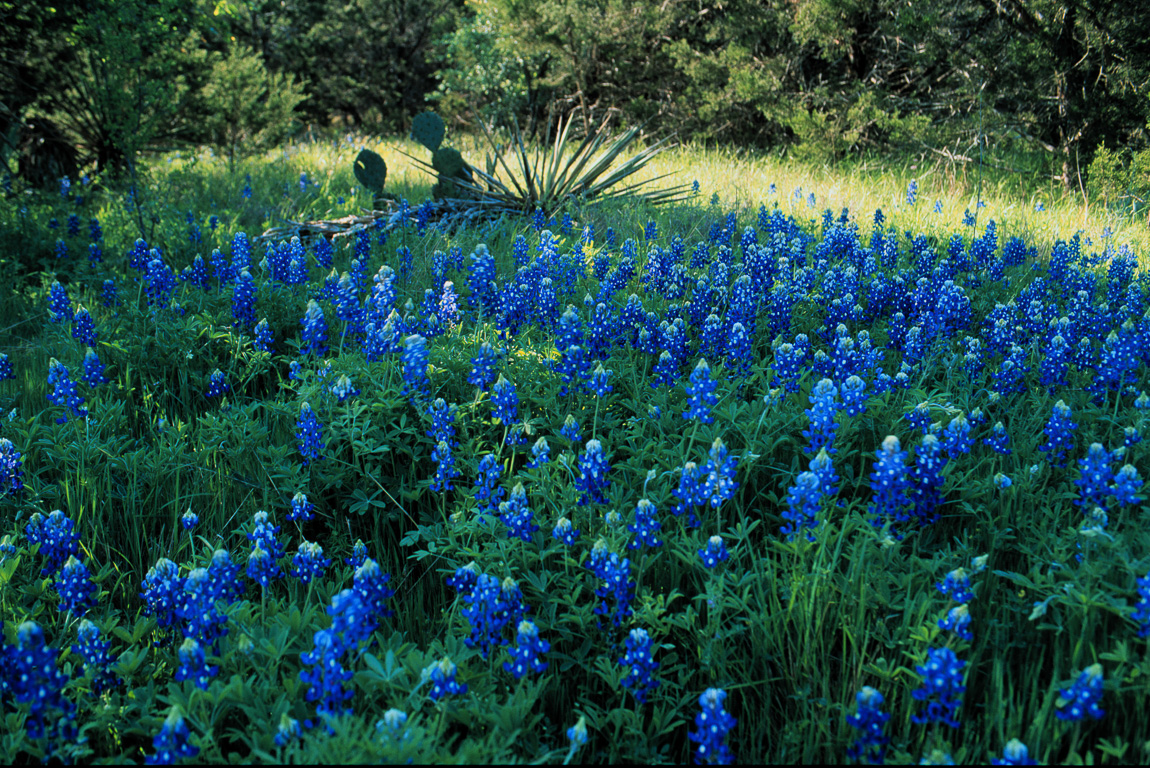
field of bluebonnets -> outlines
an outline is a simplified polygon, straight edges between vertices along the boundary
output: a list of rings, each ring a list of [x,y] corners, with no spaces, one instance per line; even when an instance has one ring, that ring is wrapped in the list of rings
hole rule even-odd
[[[1009,230],[975,200],[919,198],[917,180],[871,210],[847,209],[833,197],[766,182],[739,202],[697,183],[684,200],[660,208],[626,199],[446,227],[421,181],[400,188],[390,215],[343,237],[259,238],[266,225],[356,213],[366,198],[349,172],[355,141],[279,152],[234,174],[207,155],[161,160],[136,192],[65,178],[57,195],[7,190],[0,374],[1,761],[506,762],[1138,762],[1150,759],[1150,538],[1145,501],[1150,275],[1110,232]]]

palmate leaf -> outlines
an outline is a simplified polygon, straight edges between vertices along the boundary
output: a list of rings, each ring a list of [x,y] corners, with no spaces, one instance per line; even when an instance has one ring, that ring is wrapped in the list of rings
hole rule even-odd
[[[539,208],[550,214],[570,196],[585,200],[608,197],[630,196],[654,204],[678,201],[689,197],[689,185],[684,184],[660,189],[649,188],[652,183],[670,175],[665,174],[620,188],[616,186],[640,170],[658,154],[669,147],[668,139],[663,139],[616,165],[618,160],[639,136],[639,128],[632,128],[611,140],[601,126],[590,131],[574,148],[570,148],[572,121],[569,117],[565,122],[560,121],[551,145],[533,149],[526,145],[517,124],[513,123],[510,146],[506,148],[496,143],[490,133],[484,131],[495,154],[487,156],[486,171],[469,165],[474,179],[455,179],[455,184],[463,196],[499,210],[526,212]],[[431,164],[413,157],[427,172],[434,173],[435,169]]]

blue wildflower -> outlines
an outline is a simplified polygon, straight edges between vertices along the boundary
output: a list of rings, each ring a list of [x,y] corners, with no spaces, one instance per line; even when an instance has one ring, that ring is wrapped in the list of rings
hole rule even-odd
[[[1094,664],[1084,669],[1070,688],[1060,690],[1058,706],[1055,714],[1059,719],[1075,722],[1080,721],[1088,716],[1096,720],[1101,719],[1105,713],[1100,706],[1103,689],[1103,670],[1101,664]]]
[[[516,640],[516,647],[510,650],[512,661],[503,663],[505,671],[510,672],[515,679],[519,679],[529,673],[538,674],[543,672],[549,664],[541,657],[550,650],[550,644],[540,638],[538,629],[534,623],[524,620],[518,625]]]
[[[710,369],[705,359],[701,358],[692,373],[686,389],[687,395],[687,409],[683,413],[684,418],[690,420],[697,420],[704,424],[712,424],[714,419],[710,412],[718,400],[715,390],[718,384],[710,377]]]
[[[297,521],[304,522],[310,521],[313,517],[315,505],[309,501],[307,495],[301,492],[297,492],[293,497],[291,501],[291,509],[288,513],[287,518],[288,522],[293,522]]]
[[[795,533],[805,527],[808,531],[806,535],[809,541],[815,541],[811,532],[818,524],[818,514],[820,510],[823,493],[819,476],[812,471],[800,473],[795,485],[788,488],[786,499],[787,509],[781,513],[785,522],[779,531],[786,536],[788,541],[793,540]]]
[[[331,564],[331,560],[323,556],[323,548],[318,544],[304,540],[299,546],[298,550],[292,561],[293,565],[291,575],[299,579],[305,585],[315,578],[322,578],[325,569]]]
[[[611,480],[606,476],[610,470],[609,460],[603,452],[602,446],[599,440],[593,439],[586,442],[585,450],[580,455],[578,461],[578,475],[576,479],[576,488],[580,493],[579,505],[585,505],[591,503],[608,503],[604,493],[611,484]]]
[[[969,603],[975,596],[971,588],[969,575],[965,569],[960,567],[946,574],[944,580],[936,585],[938,591],[961,604]]]
[[[968,607],[964,603],[949,610],[946,616],[938,621],[939,628],[945,631],[952,631],[960,638],[968,641],[973,640],[973,635],[969,628],[971,622],[971,618]]]
[[[143,590],[139,595],[145,602],[144,615],[154,616],[160,628],[164,629],[172,625],[176,618],[176,610],[182,602],[183,581],[179,576],[179,568],[174,562],[166,558],[161,558],[149,570],[141,586]]]
[[[75,728],[73,722],[76,707],[64,695],[64,689],[68,681],[67,675],[57,667],[57,650],[47,645],[42,628],[35,621],[26,621],[19,625],[16,634],[17,642],[15,647],[1,649],[7,658],[0,657],[0,662],[6,662],[5,698],[18,705],[27,704],[29,708],[23,726],[30,739],[46,738],[50,741],[69,741],[75,738]]]
[[[88,410],[83,406],[84,398],[78,395],[75,382],[71,378],[68,369],[55,358],[51,358],[47,380],[47,385],[53,389],[47,396],[48,400],[54,405],[70,410],[72,415],[78,418],[87,418]],[[68,419],[67,410],[63,416],[56,418],[56,423],[61,424],[66,423]]]
[[[219,397],[223,397],[230,388],[222,371],[217,368],[210,375],[209,387],[206,393],[206,397],[210,398]]]
[[[178,651],[178,656],[180,663],[174,676],[176,682],[191,680],[195,686],[203,690],[207,690],[213,677],[218,673],[219,667],[208,664],[203,646],[194,637],[187,637],[183,642]]]
[[[809,428],[802,431],[802,435],[809,440],[807,450],[813,454],[824,448],[832,455],[835,451],[833,445],[836,428],[835,415],[840,406],[836,402],[838,390],[830,379],[825,378],[820,380],[810,394],[811,408],[804,411],[809,420]]]
[[[1035,760],[1029,756],[1029,751],[1026,745],[1017,739],[1012,739],[1007,743],[1001,758],[993,757],[990,761],[992,765],[1027,766],[1038,764]],[[1037,204],[1041,206],[1041,202]]]
[[[300,413],[297,423],[296,437],[301,455],[305,467],[311,462],[321,459],[325,445],[322,438],[322,427],[310,405],[305,401],[301,406]]]
[[[71,303],[66,290],[58,281],[54,281],[49,290],[48,297],[48,311],[51,322],[56,323],[66,322],[73,317],[73,313]]]
[[[93,321],[89,312],[85,307],[80,306],[75,313],[72,319],[72,337],[78,341],[82,346],[95,346],[98,337],[98,333],[95,328]]]
[[[90,679],[91,691],[96,695],[122,685],[123,681],[110,669],[117,659],[110,651],[111,641],[102,639],[99,627],[87,619],[82,619],[78,629],[78,644],[72,645],[72,651],[80,656],[84,661],[85,673]]]
[[[24,473],[22,467],[23,457],[21,452],[17,451],[13,442],[6,438],[0,438],[0,496],[6,493],[16,496],[20,494],[24,487],[22,479]]]
[[[710,537],[706,545],[703,549],[698,550],[698,555],[702,558],[704,567],[709,569],[715,567],[720,562],[727,560],[729,557],[729,553],[721,536],[717,535]]]
[[[962,672],[965,662],[958,660],[953,650],[949,648],[929,648],[926,664],[916,666],[916,670],[923,678],[923,686],[911,692],[915,700],[928,704],[925,711],[912,715],[912,721],[918,724],[944,722],[952,728],[958,728],[957,711],[961,704],[961,696],[965,690],[962,680]]]
[[[636,538],[627,545],[629,549],[638,549],[644,546],[655,548],[662,546],[663,542],[658,536],[661,526],[657,518],[657,507],[647,499],[641,499],[637,504],[635,511],[635,521],[628,526],[628,530],[636,534]]]
[[[531,458],[525,467],[529,469],[538,468],[549,462],[550,447],[545,437],[540,437],[533,446],[531,452]]]
[[[308,702],[316,702],[317,713],[324,718],[338,717],[353,712],[348,703],[354,696],[354,691],[345,686],[353,677],[353,671],[345,669],[341,661],[345,648],[341,638],[331,629],[317,630],[313,636],[313,649],[301,655],[301,662],[311,669],[301,669],[299,675],[302,682],[308,685],[305,697]]]
[[[1078,425],[1071,420],[1071,411],[1064,401],[1059,400],[1053,408],[1053,412],[1043,431],[1047,439],[1043,444],[1039,446],[1039,450],[1047,453],[1051,464],[1057,467],[1065,467],[1065,455],[1073,446],[1073,431]]]
[[[856,714],[846,716],[847,724],[861,732],[858,738],[847,751],[848,759],[861,760],[871,764],[883,764],[889,738],[884,733],[885,725],[891,717],[890,713],[883,713],[881,709],[884,699],[880,692],[869,686],[864,686],[856,695],[858,710]]]
[[[573,528],[570,520],[565,517],[561,517],[556,523],[553,531],[552,536],[567,546],[572,546],[576,538],[580,535],[580,531]]]
[[[895,435],[885,437],[881,449],[875,453],[878,460],[875,464],[871,475],[870,486],[873,493],[869,511],[877,517],[872,521],[875,527],[880,527],[887,521],[904,522],[908,519],[906,511],[910,486],[906,465],[907,452],[902,450],[900,442]]]
[[[652,674],[660,665],[652,659],[653,643],[646,629],[636,628],[630,631],[625,641],[625,652],[618,662],[622,666],[631,668],[623,680],[622,685],[633,692],[638,702],[643,703],[647,701],[648,692],[661,684],[652,678]]]
[[[457,682],[456,678],[457,672],[457,667],[448,657],[444,657],[441,661],[424,670],[425,676],[429,677],[433,685],[428,694],[434,702],[445,696],[465,694],[468,689],[468,685]]]
[[[698,699],[701,710],[695,717],[695,731],[689,732],[689,739],[699,745],[693,749],[694,762],[698,765],[728,765],[735,763],[735,757],[726,743],[727,736],[738,722],[725,708],[724,704],[727,694],[723,689],[709,688]]]
[[[507,425],[518,419],[518,408],[519,400],[514,384],[509,381],[501,374],[495,384],[491,398],[493,408],[492,419]]]
[[[96,605],[96,585],[92,583],[90,574],[86,566],[74,556],[70,556],[65,564],[57,581],[57,590],[61,599],[59,610],[63,612],[69,612],[77,616],[81,616]]]
[[[74,522],[60,510],[54,510],[46,518],[37,512],[33,514],[25,528],[25,533],[30,545],[40,544],[39,553],[46,564],[40,573],[45,576],[60,571],[71,557],[79,553],[78,537],[74,531]]]

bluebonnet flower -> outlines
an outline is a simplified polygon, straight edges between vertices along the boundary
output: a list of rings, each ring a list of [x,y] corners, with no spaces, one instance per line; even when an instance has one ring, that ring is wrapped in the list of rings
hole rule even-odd
[[[353,588],[359,595],[368,612],[368,616],[374,622],[373,627],[378,624],[380,619],[393,616],[394,612],[384,604],[395,594],[395,590],[388,586],[391,579],[391,575],[382,571],[376,561],[370,558],[365,558],[363,562],[356,568],[353,577]]]
[[[903,416],[911,425],[915,429],[924,435],[929,434],[932,418],[930,412],[928,403],[923,402],[918,404],[910,411]]]
[[[687,396],[687,409],[683,413],[684,418],[690,420],[694,419],[706,424],[712,424],[714,419],[710,412],[718,400],[715,390],[718,384],[710,377],[710,369],[705,359],[700,359],[690,377],[689,383],[686,388]]]
[[[91,315],[85,307],[80,306],[75,313],[72,319],[72,337],[78,341],[82,346],[95,346],[98,337],[98,333],[95,328]]]
[[[360,394],[360,390],[354,387],[349,377],[345,374],[341,374],[337,380],[331,385],[330,390],[337,398],[338,403],[343,403],[349,398]]]
[[[971,622],[971,618],[968,607],[964,603],[949,610],[946,616],[938,621],[939,628],[945,631],[952,631],[960,638],[968,641],[973,640],[973,635],[969,628]]]
[[[1005,429],[1004,424],[1000,421],[994,425],[991,436],[982,440],[982,442],[996,452],[1002,455],[1011,455],[1012,451],[1010,447],[1010,438]]]
[[[947,461],[943,454],[940,441],[933,435],[925,435],[915,454],[915,465],[911,472],[911,488],[910,497],[912,504],[912,513],[920,525],[928,525],[938,521],[939,516],[937,510],[944,500],[942,490],[945,480],[942,471]]]
[[[197,568],[192,570],[184,581],[182,599],[177,604],[176,615],[184,624],[185,637],[194,638],[205,648],[215,649],[219,639],[228,633],[228,616],[220,611],[217,606],[219,599],[232,596],[223,592],[234,588],[235,574],[229,568],[229,584],[224,584],[220,578],[213,576],[206,568]]]
[[[56,659],[58,652],[46,644],[42,628],[35,621],[25,621],[19,625],[16,634],[16,647],[4,648],[0,641],[0,649],[7,658],[0,656],[0,662],[6,667],[5,698],[18,705],[25,704],[30,706],[23,724],[27,735],[31,739],[48,738],[50,742],[56,740],[69,741],[75,737],[74,716],[76,707],[62,694],[69,678],[57,666]]]
[[[1029,756],[1029,751],[1026,745],[1017,739],[1012,739],[1007,743],[1001,758],[993,757],[990,762],[994,765],[1028,766],[1037,764],[1035,760]],[[1041,207],[1041,201],[1036,205]],[[1036,210],[1041,210],[1041,208],[1036,207]]]
[[[1011,487],[1013,483],[1012,479],[1002,473],[996,473],[993,478],[993,482],[998,489],[1003,490]]]
[[[802,432],[803,437],[808,439],[807,451],[813,454],[824,448],[832,455],[835,451],[833,444],[837,425],[834,419],[839,406],[836,402],[838,390],[830,379],[824,378],[819,381],[810,394],[811,408],[805,411],[809,421],[809,427]]]
[[[877,516],[873,522],[876,527],[880,527],[888,520],[898,523],[907,521],[906,507],[909,501],[907,497],[910,487],[906,464],[907,452],[902,450],[897,436],[890,435],[885,438],[881,449],[876,452],[877,461],[872,471],[870,484],[873,494],[869,512]]]
[[[1065,456],[1073,446],[1073,431],[1078,425],[1071,420],[1071,410],[1064,401],[1060,400],[1054,406],[1052,415],[1044,428],[1044,433],[1047,439],[1043,444],[1039,446],[1039,450],[1047,453],[1051,464],[1057,467],[1065,467]]]
[[[2,381],[15,378],[11,361],[8,355],[4,353],[0,353],[0,381]]]
[[[538,468],[549,462],[550,447],[545,437],[540,437],[533,446],[531,452],[531,458],[525,466],[529,469]]]
[[[425,338],[419,334],[410,335],[405,339],[402,357],[402,369],[405,393],[410,395],[423,394],[430,385],[430,381],[427,375],[427,371],[429,355]]]
[[[660,665],[652,659],[653,643],[646,629],[636,628],[631,630],[625,641],[625,654],[619,659],[620,666],[631,667],[629,672],[622,681],[622,685],[632,691],[639,703],[646,703],[649,690],[659,687],[660,681],[652,679],[652,674]]]
[[[743,323],[737,322],[732,325],[725,350],[725,364],[736,376],[745,377],[749,375],[753,358],[752,351],[752,342],[747,330]]]
[[[611,480],[607,476],[610,470],[609,460],[603,451],[601,443],[597,438],[587,441],[584,452],[579,455],[578,464],[578,475],[575,482],[576,488],[580,493],[579,505],[585,505],[591,503],[608,503],[604,493],[611,484]]]
[[[519,400],[514,384],[509,381],[501,374],[495,384],[491,397],[493,408],[492,418],[506,425],[518,420],[518,406]]]
[[[17,451],[13,442],[6,438],[0,438],[0,496],[6,493],[16,496],[20,494],[24,487],[22,480],[23,474],[22,462],[23,458],[21,452]]]
[[[613,388],[609,381],[613,371],[603,368],[602,364],[598,364],[593,372],[592,372],[588,388],[596,397],[603,398],[613,390]]]
[[[357,569],[368,559],[366,547],[362,540],[357,539],[352,551],[352,556],[344,560],[345,564]]]
[[[401,710],[392,708],[385,712],[383,718],[376,723],[376,730],[384,738],[398,741],[402,741],[406,736],[404,730],[408,720],[408,715]]]
[[[182,602],[183,580],[179,576],[179,568],[174,562],[166,558],[161,558],[149,570],[141,586],[143,590],[139,595],[145,601],[144,615],[154,616],[160,628],[164,629],[174,624],[177,609]]]
[[[301,455],[305,467],[311,462],[321,459],[325,445],[322,438],[322,428],[314,412],[308,403],[304,402],[301,406],[300,413],[297,423],[296,437]]]
[[[799,384],[807,351],[805,347],[789,343],[784,343],[774,348],[774,361],[772,365],[775,374],[771,385],[784,387],[786,391],[794,393],[799,391]]]
[[[487,341],[480,346],[477,356],[471,359],[472,368],[467,381],[485,391],[496,381],[495,363],[497,359],[497,353]]]
[[[949,455],[954,456],[960,453],[964,454],[969,452],[973,442],[970,436],[971,427],[965,415],[961,413],[950,421],[943,433],[942,447]]]
[[[1137,593],[1138,599],[1135,604],[1135,610],[1130,617],[1139,624],[1137,636],[1141,638],[1150,637],[1150,571],[1146,576],[1137,580]]]
[[[534,532],[540,529],[534,522],[532,512],[528,504],[526,493],[522,483],[517,483],[511,493],[508,501],[499,504],[499,517],[506,527],[509,537],[518,538],[526,542],[530,542]]]
[[[701,710],[695,717],[695,731],[689,732],[689,739],[699,745],[692,749],[695,765],[728,765],[735,763],[735,757],[726,743],[727,736],[738,722],[725,708],[724,703],[727,695],[724,690],[716,688],[708,688],[698,699]]]
[[[644,546],[655,548],[662,546],[663,542],[658,536],[661,525],[657,518],[657,507],[647,499],[641,499],[637,504],[635,511],[635,521],[628,526],[628,530],[636,534],[636,538],[627,545],[629,549],[638,549]]]
[[[85,419],[89,411],[83,406],[84,398],[78,395],[75,382],[71,378],[68,369],[55,358],[51,358],[47,382],[48,386],[52,387],[52,391],[46,396],[52,404],[70,410],[73,416]],[[68,419],[67,410],[63,416],[57,418],[56,423],[61,424],[66,423]]]
[[[307,584],[314,578],[322,578],[325,569],[331,564],[331,560],[323,556],[323,548],[318,544],[304,540],[299,546],[297,553],[293,558],[292,576],[298,578],[302,583]]]
[[[727,560],[729,557],[729,553],[721,536],[716,535],[710,537],[706,545],[703,549],[698,550],[698,554],[703,561],[703,566],[709,569],[714,568],[720,562]]]
[[[459,324],[460,320],[460,310],[458,304],[458,297],[454,289],[454,283],[450,281],[445,281],[443,286],[438,308],[438,315],[439,319],[446,327],[450,328]]]
[[[247,575],[262,588],[266,588],[272,580],[281,578],[283,574],[277,563],[277,558],[265,548],[265,540],[259,539],[254,543],[248,559],[247,570]]]
[[[1104,499],[1111,493],[1110,484],[1115,477],[1111,467],[1112,455],[1099,443],[1094,443],[1089,446],[1087,456],[1078,461],[1080,476],[1074,481],[1079,490],[1079,498],[1074,501],[1077,505],[1089,508],[1096,506],[1104,506]]]
[[[292,522],[299,521],[304,523],[313,519],[315,504],[309,501],[307,495],[301,492],[297,492],[293,497],[291,501],[291,509],[287,515],[287,521]]]
[[[432,682],[432,687],[429,692],[429,696],[433,701],[437,701],[445,696],[460,695],[467,692],[468,688],[467,684],[457,682],[456,678],[457,672],[457,667],[448,657],[444,657],[441,661],[433,665],[424,671]]]
[[[581,427],[570,413],[565,418],[564,422],[558,434],[568,440],[573,444],[577,445],[582,442]]]
[[[82,367],[82,371],[81,378],[89,388],[94,389],[101,385],[111,381],[104,375],[104,367],[95,350],[90,347],[86,352]]]
[[[540,638],[538,629],[534,623],[524,620],[518,625],[516,640],[516,647],[510,651],[512,661],[503,663],[504,669],[512,674],[515,679],[519,679],[529,673],[538,674],[543,672],[549,664],[541,657],[550,650],[550,644]]]
[[[355,650],[361,642],[369,640],[378,625],[378,616],[364,599],[362,591],[352,588],[347,588],[334,595],[326,611],[332,619],[331,631],[336,635],[345,650]]]
[[[241,191],[241,196],[245,199],[249,199],[253,196],[253,191],[251,186],[251,182],[250,173],[246,177],[245,184]]]
[[[502,467],[493,454],[487,454],[481,459],[478,467],[474,497],[479,504],[479,514],[498,513],[499,504],[505,495],[505,490],[497,484],[502,473]]]
[[[174,676],[176,682],[191,680],[195,686],[203,690],[207,690],[213,677],[218,674],[219,666],[208,664],[203,646],[194,637],[187,637],[183,642],[178,651],[179,665]]]
[[[1103,670],[1101,664],[1094,664],[1084,669],[1070,688],[1060,690],[1058,706],[1055,714],[1059,719],[1074,722],[1080,721],[1088,716],[1096,720],[1101,719],[1105,713],[1100,706],[1103,690]]]
[[[326,354],[328,347],[326,343],[328,336],[328,327],[324,317],[323,311],[315,300],[309,300],[304,317],[301,321],[302,330],[300,351],[304,354],[314,354],[321,357]]]
[[[181,526],[185,531],[191,531],[197,524],[198,526],[199,519],[198,515],[189,507],[181,516],[180,520]]]
[[[25,528],[25,533],[30,545],[40,544],[39,553],[46,564],[40,573],[45,576],[61,570],[69,558],[79,553],[78,537],[74,531],[74,522],[60,510],[54,510],[46,518],[37,512],[33,514]]]
[[[451,443],[441,439],[432,451],[431,459],[436,462],[436,473],[431,482],[430,487],[433,492],[441,492],[453,490],[455,479],[461,476],[461,471],[457,468]]]
[[[856,416],[865,413],[867,396],[866,391],[866,382],[856,375],[850,375],[843,384],[840,390],[843,402],[842,406],[848,416]]]
[[[785,522],[779,531],[786,536],[788,541],[793,540],[794,534],[804,527],[808,529],[807,538],[810,542],[815,540],[811,532],[818,524],[818,513],[820,509],[823,492],[819,476],[812,471],[800,473],[795,485],[789,487],[786,496],[787,509],[781,513]]]
[[[281,717],[274,740],[275,745],[282,748],[292,741],[301,738],[301,727],[299,721],[291,717],[285,712]]]
[[[628,558],[621,558],[618,553],[609,551],[605,540],[600,538],[596,543],[585,566],[604,583],[595,589],[595,595],[599,601],[593,611],[596,615],[605,616],[610,615],[613,623],[617,627],[622,626],[623,621],[632,615],[631,602],[634,596],[635,583],[631,578],[631,566]],[[608,599],[614,600],[613,610],[608,604]]]
[[[99,627],[87,619],[83,619],[80,623],[78,630],[79,643],[72,646],[72,651],[84,659],[85,673],[89,675],[92,694],[98,695],[104,691],[120,686],[123,682],[111,669],[111,665],[117,660],[110,650],[112,642],[102,639]]]
[[[912,721],[918,724],[944,722],[952,728],[958,728],[957,711],[961,704],[961,696],[965,690],[962,680],[962,672],[965,662],[958,660],[953,650],[949,648],[929,648],[926,663],[916,666],[916,670],[924,679],[921,687],[911,692],[915,700],[928,704],[925,710],[912,716]]]
[[[917,198],[918,186],[917,180],[912,179],[908,185],[906,193],[906,204],[909,206],[914,206]]]
[[[856,695],[858,710],[856,714],[847,716],[846,721],[850,726],[859,730],[861,734],[847,751],[847,758],[855,760],[862,760],[871,764],[883,764],[889,738],[884,733],[885,725],[892,715],[881,711],[884,699],[880,692],[869,686],[864,686]]]
[[[62,571],[57,580],[57,590],[61,599],[59,610],[63,612],[69,612],[77,616],[81,616],[96,605],[96,586],[92,583],[90,574],[86,566],[74,556],[70,556],[64,565]]]
[[[688,526],[693,527],[698,527],[700,523],[693,511],[695,507],[706,503],[708,498],[704,484],[701,469],[693,462],[686,462],[682,468],[679,485],[674,492],[679,501],[671,510],[676,517],[688,512]]]
[[[965,569],[960,567],[947,573],[943,581],[935,585],[938,591],[961,604],[969,603],[975,596],[971,588],[969,575]]]
[[[317,630],[313,636],[313,649],[301,655],[301,662],[311,669],[301,669],[299,675],[302,682],[308,685],[305,697],[308,702],[316,702],[317,713],[324,718],[338,717],[353,712],[349,704],[355,692],[345,686],[353,678],[353,671],[344,669],[341,659],[345,650],[343,640],[331,629]]]
[[[709,452],[709,459],[700,472],[702,498],[713,508],[718,508],[725,501],[733,497],[738,485],[734,480],[737,471],[738,459],[730,454],[721,438],[715,438]]]
[[[568,755],[568,762],[577,750],[586,744],[588,740],[588,735],[586,725],[586,720],[584,716],[580,716],[576,724],[567,730],[567,737],[570,743],[570,749]]]
[[[57,259],[65,259],[70,257],[70,254],[68,246],[65,240],[61,239],[56,239],[54,252]]]
[[[552,536],[567,546],[572,546],[580,534],[579,530],[573,528],[570,520],[565,517],[561,517],[556,523],[553,531]]]
[[[256,324],[255,308],[256,288],[254,281],[249,271],[245,269],[238,274],[233,291],[232,306],[233,325],[244,330],[249,329]]]
[[[1142,441],[1142,437],[1141,433],[1137,427],[1130,426],[1125,428],[1123,432],[1123,446],[1128,449],[1141,442]],[[3,380],[3,375],[0,373],[0,380]]]
[[[217,368],[211,372],[209,386],[205,396],[209,398],[219,397],[223,397],[230,388],[226,381],[225,376],[222,371]]]
[[[1142,496],[1137,491],[1144,485],[1136,468],[1130,464],[1126,464],[1115,474],[1114,483],[1111,489],[1118,505],[1122,506],[1139,504],[1142,500]]]

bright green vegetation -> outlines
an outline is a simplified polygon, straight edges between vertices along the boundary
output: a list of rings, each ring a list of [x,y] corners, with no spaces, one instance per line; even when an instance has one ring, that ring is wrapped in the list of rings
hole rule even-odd
[[[339,137],[234,160],[184,152],[141,165],[137,195],[113,186],[6,196],[0,203],[3,344],[15,377],[0,382],[1,437],[20,453],[21,492],[0,466],[0,532],[14,548],[0,552],[0,610],[5,648],[16,646],[22,621],[37,621],[67,681],[62,692],[85,739],[29,737],[32,707],[1,690],[6,763],[62,754],[77,760],[140,761],[171,711],[183,714],[200,761],[688,762],[701,693],[720,687],[736,723],[725,742],[741,762],[841,762],[859,734],[846,723],[863,685],[883,693],[889,762],[914,763],[936,750],[960,762],[985,762],[1017,737],[1040,762],[1146,761],[1150,665],[1138,584],[1150,571],[1145,501],[1112,493],[1126,465],[1147,472],[1147,387],[1148,280],[1144,223],[1024,175],[962,165],[873,162],[811,168],[747,152],[690,146],[658,155],[638,178],[676,172],[668,183],[699,184],[699,195],[666,207],[627,198],[565,202],[534,226],[530,212],[451,231],[419,226],[419,208],[438,181],[409,160],[428,151],[413,141]],[[179,565],[179,583],[227,548],[246,592],[213,602],[229,630],[207,654],[206,690],[179,675],[181,646],[197,631],[182,617],[165,629],[139,596],[146,574],[164,556]],[[277,244],[255,240],[268,227],[359,213],[353,161],[365,145],[386,162],[385,192],[410,202],[411,220],[333,241],[334,284],[308,241],[302,282],[276,276]],[[392,617],[372,616],[365,636],[341,650],[352,715],[324,718],[306,692],[316,634],[333,627],[328,607],[352,582],[356,540],[390,577]],[[59,509],[71,519],[99,594],[85,615],[111,643],[121,684],[99,691],[76,650],[80,611],[61,611],[60,580],[25,530],[32,518]],[[501,627],[477,645],[465,592],[445,584],[473,562],[478,573],[515,582],[548,650],[546,671],[517,679],[506,668],[517,627]],[[880,494],[871,479],[893,434],[911,472],[932,450],[915,417],[943,444],[940,495],[921,515]],[[73,315],[53,323],[48,298],[54,282],[91,313],[107,384],[77,383],[87,420],[48,400],[50,360],[59,360],[79,383],[85,354]],[[284,572],[305,540],[319,544],[333,564],[308,585],[289,575],[262,589],[245,574],[258,510],[278,526]],[[928,650],[949,648],[962,662],[957,726],[915,723]],[[815,501],[817,527],[787,537],[788,495],[829,437],[837,490]],[[364,259],[354,304],[364,308],[384,264],[397,273],[390,325],[360,331],[337,287],[356,255]],[[485,510],[475,491],[482,468],[498,467],[504,501],[521,485],[537,531],[513,537],[510,510]],[[865,382],[864,412],[831,411],[834,429],[811,427],[821,378],[844,392],[851,372]],[[624,642],[639,628],[649,633],[656,668],[644,703],[625,685]],[[254,316],[236,315],[236,282],[222,281],[213,264],[231,265],[239,231],[250,238]],[[1102,719],[1064,720],[1066,691],[1097,663],[1103,672]],[[436,399],[455,407],[454,489],[437,488]],[[935,586],[962,567],[970,577],[970,640],[938,625],[958,603]],[[707,358],[716,396],[711,423],[684,418],[699,357]],[[1061,461],[1042,448],[1057,401],[1077,423]],[[469,690],[433,700],[429,676],[447,656]],[[631,548],[643,499],[655,507],[663,545]],[[684,502],[681,478],[711,461],[706,504]],[[501,351],[493,368],[504,384],[468,382],[484,342]],[[297,433],[305,401],[316,415],[325,445],[310,456]],[[1047,380],[1056,332],[1083,356]],[[878,366],[836,358],[836,335],[878,353]],[[327,321],[326,351],[313,348],[304,319],[312,301]],[[1095,485],[1079,467],[1099,443],[1112,476]],[[683,317],[683,359],[660,364],[674,320]],[[618,590],[588,568],[606,550],[617,556]],[[128,254],[141,233],[162,259],[135,269]],[[783,348],[802,333],[812,346],[791,377]],[[281,747],[273,741],[284,717],[316,724]],[[292,499],[302,491],[316,506],[313,521],[288,522]],[[699,553],[719,535],[730,557],[708,569]],[[208,266],[206,288],[175,278],[199,258]],[[500,417],[495,392],[514,384],[518,413]],[[88,264],[91,219],[101,224],[103,262]],[[483,244],[493,258],[495,299],[484,300]],[[592,479],[593,440],[601,443],[609,485]],[[1010,438],[1010,455],[984,444],[1000,420]],[[585,717],[589,742],[572,752],[566,730]],[[568,546],[551,534],[565,516],[582,535]],[[481,156],[483,144],[447,136],[465,159]],[[550,443],[549,462],[529,468],[538,437]],[[587,383],[601,364],[612,390],[596,394]],[[451,281],[462,314],[452,324],[443,280]],[[255,322],[266,319],[272,351],[258,349]],[[578,324],[582,354],[556,343]],[[103,281],[114,280],[121,304],[103,306]],[[231,389],[208,397],[215,370]],[[397,731],[384,718],[391,708],[408,716]],[[598,302],[610,330],[591,330]],[[190,533],[179,522],[189,508],[199,519]],[[632,248],[634,274],[617,271]],[[561,434],[569,415],[582,434]]]

